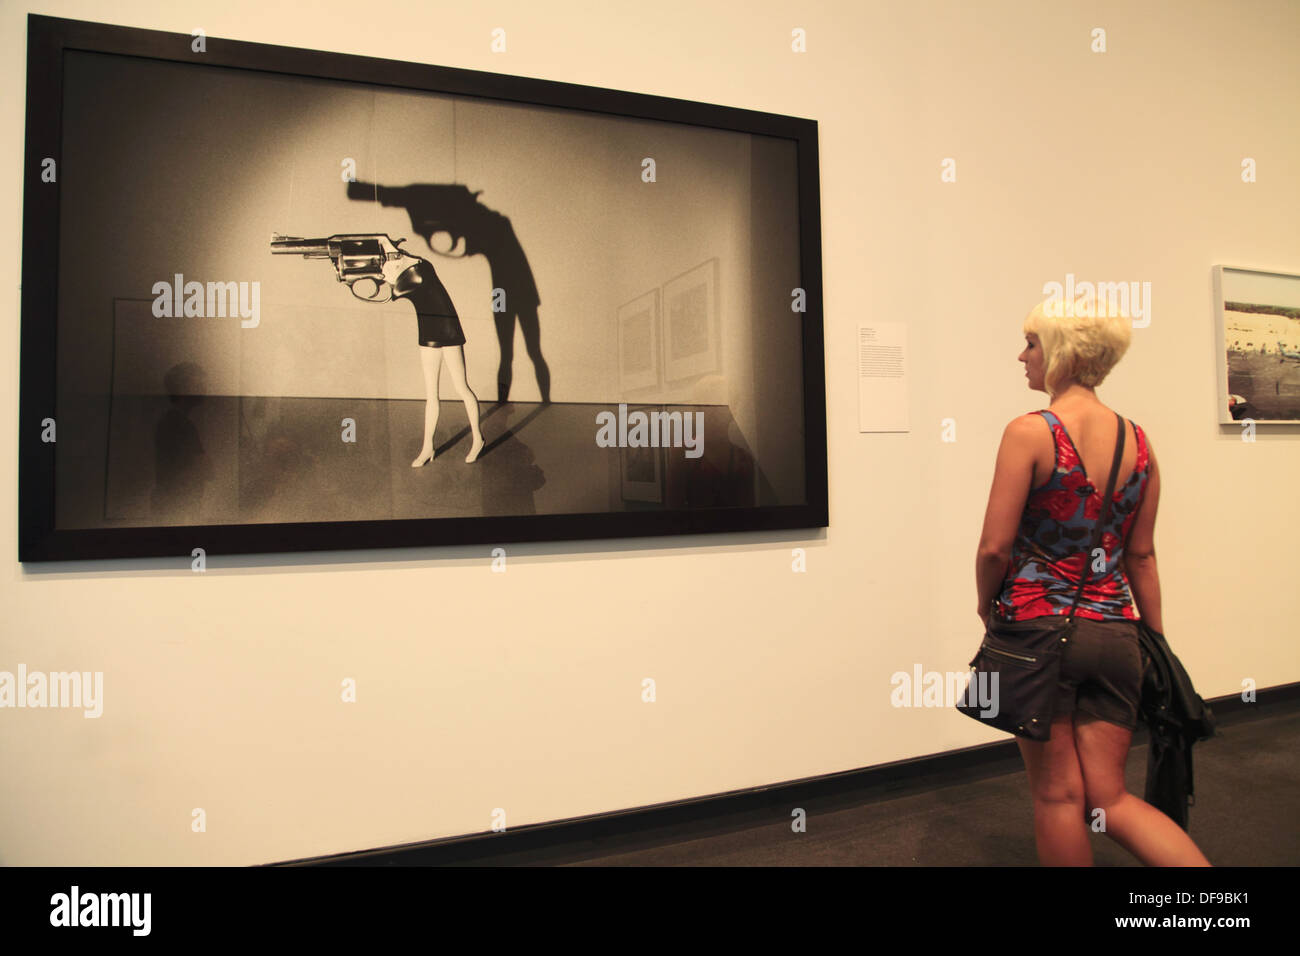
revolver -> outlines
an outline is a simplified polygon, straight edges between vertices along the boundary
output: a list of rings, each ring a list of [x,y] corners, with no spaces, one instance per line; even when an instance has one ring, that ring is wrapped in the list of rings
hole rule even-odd
[[[387,283],[384,266],[391,261],[408,258],[415,264],[419,259],[397,247],[406,239],[393,240],[386,234],[358,234],[336,235],[325,238],[304,238],[272,234],[271,253],[278,255],[297,254],[309,259],[329,258],[334,265],[338,281],[346,283],[354,296],[365,301],[385,302],[392,298],[392,287]],[[371,280],[377,284],[374,295],[363,295],[355,286],[360,280]],[[388,298],[378,298],[386,286],[390,289]]]

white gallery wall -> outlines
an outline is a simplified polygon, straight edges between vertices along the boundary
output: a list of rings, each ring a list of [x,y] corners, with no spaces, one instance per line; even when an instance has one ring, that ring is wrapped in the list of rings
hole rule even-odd
[[[1161,463],[1162,491],[1156,534],[1166,633],[1205,698],[1300,680],[1293,550],[1299,528],[1300,427],[1261,427],[1253,444],[1217,421],[1212,264],[1300,273],[1299,6],[1290,0],[1121,2],[749,2],[388,4],[379,19],[342,0],[300,3],[3,2],[0,6],[4,80],[0,259],[12,290],[1,313],[4,380],[0,433],[10,464],[0,472],[0,670],[103,672],[103,712],[0,708],[0,864],[251,864],[386,846],[654,804],[864,767],[1005,738],[947,709],[892,706],[894,672],[963,670],[980,637],[973,566],[999,437],[1008,421],[1049,401],[1023,384],[1021,320],[1052,281],[1150,282],[1150,321],[1098,395],[1147,430]],[[820,126],[831,528],[820,531],[508,546],[506,572],[491,571],[490,547],[239,557],[212,556],[201,574],[184,558],[20,566],[16,559],[18,429],[18,363],[27,12],[549,79],[813,118]],[[871,320],[905,322],[909,337],[909,434],[859,434],[855,326]],[[491,52],[496,27],[505,29],[506,51]],[[1244,159],[1255,160],[1256,182],[1242,182]]]

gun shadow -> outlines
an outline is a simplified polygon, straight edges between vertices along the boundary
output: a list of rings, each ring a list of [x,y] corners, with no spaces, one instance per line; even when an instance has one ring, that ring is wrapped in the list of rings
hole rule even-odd
[[[447,256],[434,248],[432,238],[435,233],[449,233],[455,250],[463,238],[463,251],[456,258],[482,254],[488,260],[493,291],[493,314],[500,355],[498,374],[498,403],[508,402],[511,389],[516,325],[522,333],[528,357],[532,362],[543,404],[550,404],[550,373],[540,345],[539,295],[532,270],[508,218],[478,202],[479,191],[471,193],[466,186],[457,184],[413,184],[401,188],[356,181],[347,184],[347,194],[350,199],[376,201],[387,207],[402,206],[410,216],[412,228],[435,254]]]

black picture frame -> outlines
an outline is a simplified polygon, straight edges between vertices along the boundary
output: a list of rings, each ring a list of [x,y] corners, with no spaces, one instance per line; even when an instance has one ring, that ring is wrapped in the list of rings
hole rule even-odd
[[[814,120],[640,94],[521,77],[207,37],[202,52],[194,50],[191,36],[30,14],[28,19],[26,123],[21,321],[19,456],[19,562],[191,555],[199,547],[209,555],[320,551],[616,538],[828,527],[818,130]],[[109,527],[59,527],[56,522],[56,441],[47,440],[58,397],[58,328],[60,279],[73,265],[60,261],[61,179],[42,181],[47,158],[62,169],[66,57],[84,52],[169,64],[185,64],[346,83],[549,109],[571,110],[774,138],[794,143],[797,163],[793,201],[797,203],[797,249],[802,311],[791,318],[800,324],[802,394],[787,396],[802,435],[803,500],[788,504],[703,503],[688,507],[601,512]],[[617,489],[623,457],[613,448],[610,473]],[[643,397],[630,403],[653,405]]]

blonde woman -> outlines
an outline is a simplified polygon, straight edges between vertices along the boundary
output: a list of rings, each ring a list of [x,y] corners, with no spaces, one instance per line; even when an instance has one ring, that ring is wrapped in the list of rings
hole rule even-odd
[[[1089,827],[1104,814],[1105,833],[1147,865],[1210,865],[1180,825],[1126,789],[1124,771],[1132,734],[1137,725],[1144,662],[1138,638],[1138,616],[1153,630],[1164,632],[1153,535],[1161,481],[1156,458],[1143,430],[1127,420],[1125,442],[1107,527],[1103,529],[1104,573],[1092,572],[1077,608],[1075,632],[1062,654],[1059,693],[1049,741],[1017,738],[1032,788],[1037,852],[1042,865],[1092,865]],[[1050,407],[1013,419],[1002,436],[977,559],[978,614],[987,626],[990,613],[1010,621],[1068,612],[1086,565],[1090,534],[1099,517],[1117,438],[1117,415],[1098,399],[1095,390],[1129,348],[1132,324],[1126,315],[1049,300],[1033,308],[1023,325],[1027,345],[1020,355],[1029,388],[1049,393]]]

